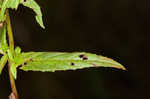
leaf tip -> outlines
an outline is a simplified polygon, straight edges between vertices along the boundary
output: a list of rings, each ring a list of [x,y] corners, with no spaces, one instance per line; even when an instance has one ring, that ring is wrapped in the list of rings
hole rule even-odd
[[[122,65],[121,69],[126,71],[127,69],[123,66]]]
[[[126,71],[127,70],[124,66],[120,64],[121,65],[112,66],[115,68]]]
[[[127,70],[126,69],[123,65],[116,61],[110,58],[104,57],[103,59],[107,60],[107,62],[112,63],[112,67],[115,68],[123,70]]]
[[[45,26],[43,25],[40,26],[44,29],[45,29]]]
[[[36,15],[35,17],[38,24],[44,29],[45,29],[45,27],[43,21],[42,16],[40,16]]]

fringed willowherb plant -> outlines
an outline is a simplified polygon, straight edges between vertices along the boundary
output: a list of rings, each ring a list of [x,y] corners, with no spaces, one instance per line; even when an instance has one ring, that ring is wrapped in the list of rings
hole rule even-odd
[[[18,10],[17,9],[20,4],[27,7],[32,9],[36,14],[35,19],[36,17],[36,20],[42,28],[45,28],[43,24],[42,17],[42,15],[40,7],[35,1],[36,0],[0,0],[0,54],[2,54],[2,56],[0,60],[0,73],[1,73],[3,69],[7,62],[8,62],[8,69],[11,87],[12,88],[12,92],[9,97],[9,99],[19,99],[15,84],[15,80],[17,79],[17,70],[22,69],[20,70],[29,71],[33,71],[52,72],[58,71],[65,70],[63,71],[69,70],[73,70],[86,68],[93,67],[112,67],[120,69],[125,70],[125,69],[122,65],[115,61],[109,58],[94,54],[83,52],[75,52],[71,53],[63,52],[21,52],[21,48],[17,47],[14,47],[13,33],[12,31],[10,19],[8,10],[9,8]],[[8,35],[9,44],[7,44],[6,36]]]

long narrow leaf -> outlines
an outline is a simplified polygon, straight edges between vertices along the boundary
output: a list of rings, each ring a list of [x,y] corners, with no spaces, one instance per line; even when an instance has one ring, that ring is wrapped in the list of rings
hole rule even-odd
[[[0,51],[1,53],[5,53],[7,51],[8,47],[7,41],[6,38],[6,23],[3,23],[3,27],[1,28],[0,29]]]
[[[7,7],[8,3],[9,0],[4,0],[1,6],[0,13],[0,22],[3,22],[6,18],[5,11]]]
[[[8,57],[9,56],[5,55],[1,57],[3,58],[0,59],[0,75],[2,71],[6,63],[7,63]]]
[[[94,54],[82,52],[67,53],[55,52],[26,52],[28,53],[23,53],[19,55],[16,59],[16,63],[18,63],[18,66],[22,66],[19,68],[25,71],[44,71],[42,72],[48,71],[52,72],[61,70],[73,70],[85,68],[94,67],[111,67],[125,70],[125,69],[122,65],[115,61],[109,58],[108,58]]]
[[[10,69],[11,72],[13,77],[14,77],[15,80],[17,77],[17,71],[16,64],[12,63]]]
[[[36,17],[36,20],[40,25],[42,28],[45,28],[43,22],[42,18],[42,14],[40,6],[34,1],[36,0],[27,0],[21,3],[23,4],[23,5],[27,7],[32,9],[36,14],[35,19]]]

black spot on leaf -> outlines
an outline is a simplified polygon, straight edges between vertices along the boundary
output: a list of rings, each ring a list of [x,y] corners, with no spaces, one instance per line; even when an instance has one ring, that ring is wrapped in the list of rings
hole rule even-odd
[[[71,65],[74,66],[76,64],[72,62],[71,61]]]
[[[85,54],[82,54],[78,56],[84,60],[88,60],[88,58]]]
[[[84,60],[88,60],[88,58],[86,57],[81,58]]]
[[[82,58],[86,55],[82,54],[78,56],[80,57],[81,58]]]
[[[24,62],[24,65],[27,65],[27,62]]]

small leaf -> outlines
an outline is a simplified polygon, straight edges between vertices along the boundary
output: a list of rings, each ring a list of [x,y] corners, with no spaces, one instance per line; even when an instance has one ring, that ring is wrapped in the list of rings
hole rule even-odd
[[[1,7],[3,2],[1,1],[3,0],[0,0],[0,9]]]
[[[15,53],[16,55],[21,53],[21,48],[17,46],[15,49]]]
[[[21,2],[21,0],[8,0],[8,3],[7,8],[11,8],[14,9],[15,8],[16,10]]]
[[[14,61],[14,58],[9,48],[7,51],[7,54],[10,61]]]
[[[16,64],[12,63],[10,67],[10,72],[11,70],[12,75],[14,78],[15,80],[17,77],[17,70],[16,66],[17,68]]]
[[[3,56],[2,57],[0,60],[0,75],[2,71],[7,62],[8,58],[7,54]]]
[[[0,22],[3,22],[6,18],[5,11],[7,7],[8,3],[9,0],[4,0],[1,6],[0,13]]]
[[[8,52],[8,54],[10,61],[10,70],[15,80],[17,77],[17,66],[19,65],[20,61],[21,60],[23,59],[19,59],[18,56],[19,56],[21,52],[21,48],[20,47],[16,47],[14,53],[15,51],[14,56],[11,54],[10,50],[6,51]],[[14,57],[15,57],[15,58],[14,59]]]
[[[16,11],[20,3],[21,4],[22,4],[27,7],[32,9],[36,14],[35,18],[37,22],[38,23],[39,23],[42,28],[45,28],[43,22],[42,18],[42,14],[40,6],[34,1],[36,0],[4,0],[3,2],[0,0],[0,22],[4,22],[6,19],[6,14],[5,13],[7,8],[16,9]]]
[[[23,1],[22,4],[27,7],[31,8],[36,14],[35,19],[36,17],[36,20],[40,25],[42,28],[45,28],[43,22],[42,18],[42,14],[40,6],[33,0],[25,0],[27,1]]]
[[[4,22],[6,19],[6,14],[5,13],[7,8],[16,9],[16,11],[19,5],[22,1],[23,0],[2,0],[4,1],[1,0],[0,3],[0,22]]]
[[[21,62],[20,60],[18,64],[22,67],[19,68],[25,71],[44,71],[42,72],[48,71],[52,72],[62,70],[73,70],[86,68],[93,67],[112,67],[125,70],[125,69],[122,65],[115,61],[111,59],[101,56],[99,56],[95,54],[80,52],[69,53],[53,52],[26,52],[28,53],[23,53],[18,56],[19,59],[23,59],[22,60]],[[16,62],[17,64],[17,59]]]
[[[0,49],[1,53],[6,53],[6,52],[8,48],[8,46],[6,38],[6,23],[3,23],[3,27],[1,28],[0,29]]]

